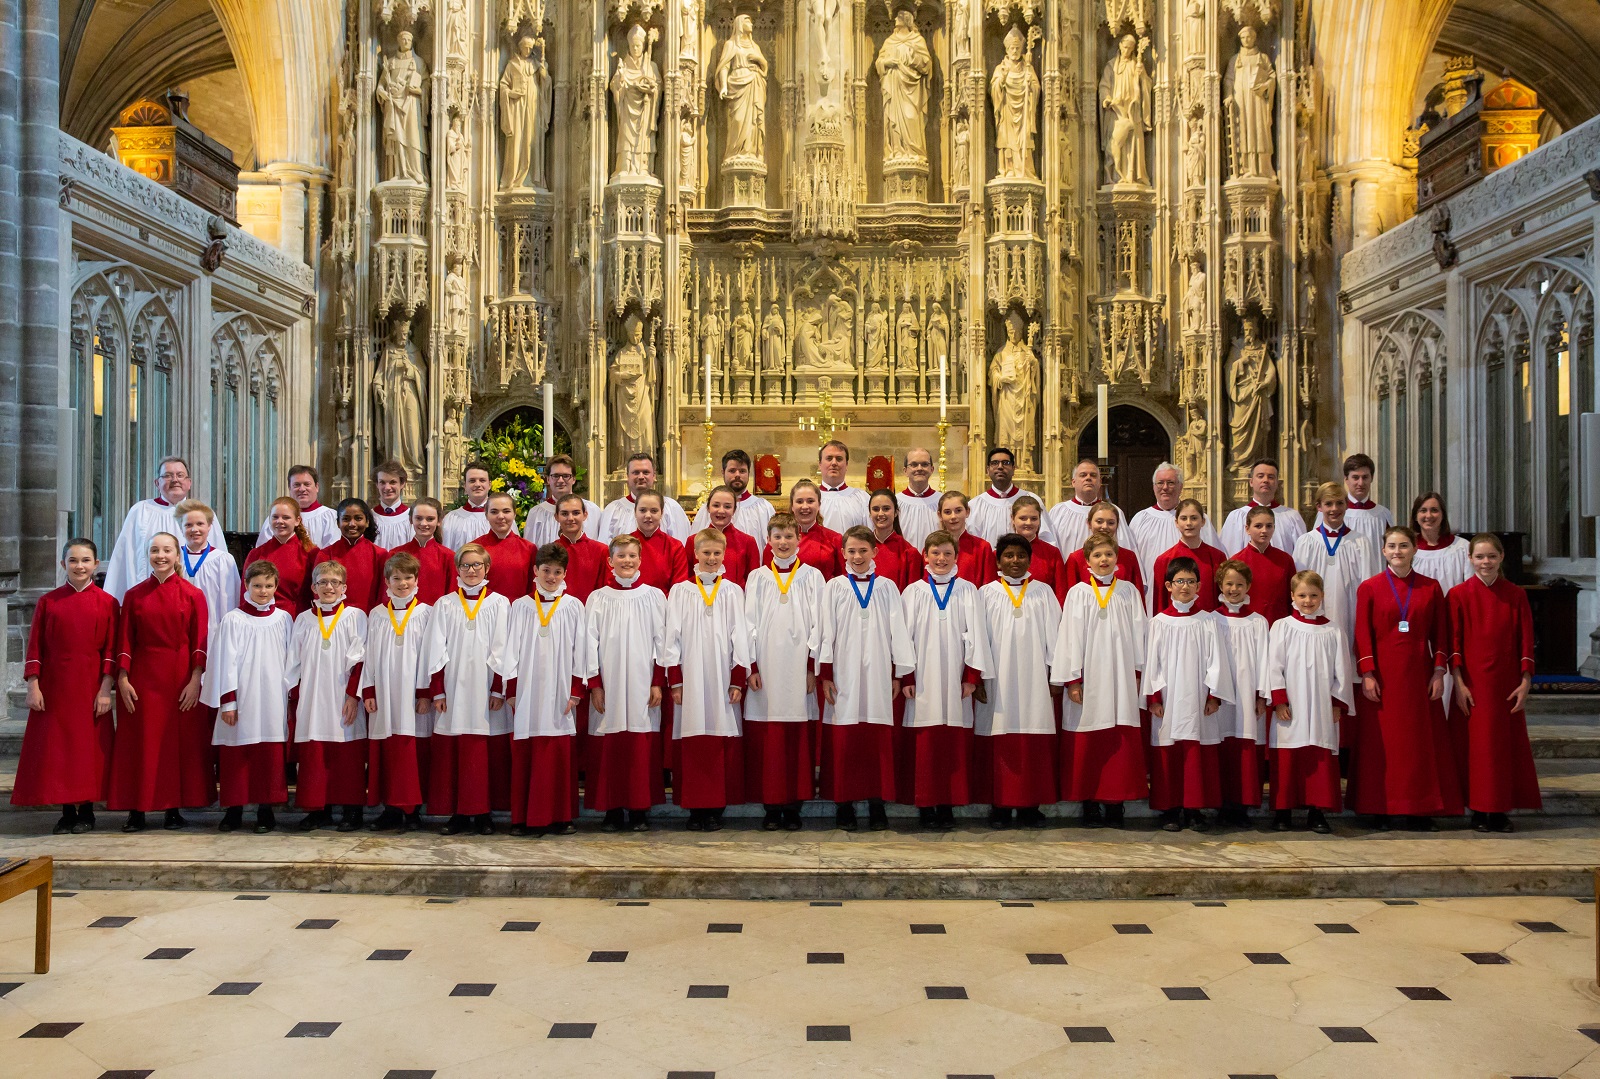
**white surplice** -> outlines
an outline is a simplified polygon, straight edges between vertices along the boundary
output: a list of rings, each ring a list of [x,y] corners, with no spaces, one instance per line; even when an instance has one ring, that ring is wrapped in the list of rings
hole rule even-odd
[[[605,699],[605,712],[590,709],[590,734],[603,735],[624,732],[646,733],[660,730],[660,708],[647,706],[665,624],[666,598],[658,589],[635,583],[629,588],[605,587],[592,592],[588,600],[589,631]]]
[[[766,498],[758,497],[747,491],[737,500],[732,525],[741,532],[755,540],[758,548],[765,542],[767,534],[767,523],[776,511],[773,506]],[[703,502],[692,520],[692,533],[697,533],[710,526],[709,515]]]
[[[1322,576],[1324,584],[1324,601],[1323,612],[1342,632],[1348,645],[1353,639],[1357,590],[1362,582],[1381,571],[1382,564],[1365,540],[1352,531],[1343,533],[1342,537],[1325,536],[1321,531],[1314,529],[1298,538],[1293,553],[1296,569],[1300,571],[1311,570]]]
[[[1364,539],[1375,556],[1382,559],[1383,537],[1385,530],[1393,524],[1393,515],[1386,506],[1374,503],[1371,508],[1359,508],[1352,505],[1346,511],[1344,522],[1355,533]]]
[[[1231,658],[1214,614],[1200,610],[1186,615],[1165,611],[1151,618],[1142,688],[1147,708],[1150,697],[1161,694],[1163,716],[1151,715],[1150,742],[1152,746],[1169,746],[1178,741],[1196,741],[1203,745],[1219,744],[1222,737],[1220,714],[1204,715],[1208,694],[1227,704],[1235,701]]]
[[[433,733],[445,735],[499,735],[509,733],[513,727],[509,708],[489,709],[489,702],[495,674],[504,664],[502,657],[507,641],[510,605],[506,597],[486,590],[486,584],[477,596],[464,595],[460,589],[444,594],[432,607],[427,646],[422,665],[426,682],[442,672],[446,712],[435,712]]]
[[[436,538],[440,542],[454,551],[490,532],[486,514],[487,501],[482,508],[474,509],[464,506],[453,509],[445,514]]]
[[[863,489],[846,485],[839,488],[830,488],[819,482],[821,514],[821,523],[826,527],[842,535],[847,528],[858,526],[871,527],[869,510],[870,502],[870,493]]]
[[[1137,512],[1129,521],[1127,532],[1118,531],[1119,545],[1129,546],[1135,551],[1146,588],[1145,608],[1147,614],[1153,614],[1157,591],[1161,584],[1152,580],[1152,570],[1157,559],[1177,544],[1181,538],[1175,522],[1175,510],[1163,510],[1156,506],[1150,506]],[[1208,514],[1206,514],[1200,535],[1201,542],[1212,546],[1230,556],[1237,552],[1227,551]]]
[[[210,547],[202,556],[187,550],[186,546],[180,551],[179,567],[185,579],[199,588],[205,597],[207,606],[208,632],[214,633],[225,615],[239,606],[241,591],[240,569],[226,548]],[[192,565],[196,572],[191,576],[189,570]]]
[[[903,726],[910,728],[944,726],[972,728],[975,722],[973,697],[963,695],[964,672],[970,667],[986,678],[993,675],[993,663],[988,650],[988,638],[979,608],[978,588],[953,573],[943,582],[929,574],[908,586],[901,600],[915,655],[915,695],[904,704]],[[939,601],[942,596],[947,600],[941,610]]]
[[[403,502],[396,505],[403,511],[392,516],[379,512],[381,503],[373,503],[374,519],[377,529],[376,545],[388,551],[393,552],[416,538],[408,507]]]
[[[512,733],[514,738],[575,736],[577,705],[568,710],[574,678],[585,682],[597,672],[596,650],[589,632],[589,614],[583,602],[563,591],[553,598],[540,591],[538,603],[533,596],[519,597],[511,606],[507,645],[501,655],[503,679],[517,679]],[[541,625],[540,606],[547,624]]]
[[[752,633],[751,657],[762,683],[762,689],[747,689],[744,710],[745,719],[766,722],[803,722],[817,719],[816,696],[806,690],[806,674],[813,664],[820,645],[820,605],[826,582],[818,570],[801,562],[789,585],[786,603],[772,563],[750,572],[745,587],[745,614]],[[784,580],[788,580],[791,567],[783,571]]]
[[[1054,540],[1064,559],[1070,556],[1072,552],[1080,550],[1089,533],[1089,516],[1093,509],[1102,503],[1084,504],[1074,496],[1051,507],[1048,512],[1048,519],[1054,532]],[[1119,544],[1131,546],[1128,540],[1128,522],[1120,508],[1106,501],[1117,512]]]
[[[1138,675],[1144,668],[1147,619],[1139,593],[1130,583],[1113,578],[1109,585],[1100,584],[1098,596],[1091,582],[1078,582],[1069,590],[1052,656],[1051,681],[1062,686],[1081,681],[1082,705],[1064,696],[1062,704],[1062,730],[1079,733],[1109,729],[1116,726],[1140,727]]]
[[[985,680],[988,702],[977,705],[975,712],[975,733],[982,736],[1010,734],[1047,734],[1056,732],[1056,711],[1050,688],[1050,667],[1060,626],[1061,608],[1051,588],[1030,579],[1009,586],[1003,579],[990,582],[979,589],[978,606],[988,639],[993,675]],[[1021,597],[1021,608],[1014,606],[1013,595]]]
[[[184,545],[182,523],[176,518],[172,504],[158,498],[140,500],[129,509],[107,562],[103,589],[120,603],[130,588],[150,576],[148,557],[149,543],[156,534],[164,532],[173,535],[180,547]],[[226,540],[220,520],[214,520],[207,541],[218,550],[227,551]]]
[[[675,709],[673,739],[698,736],[738,737],[742,734],[740,709],[729,700],[732,670],[737,666],[748,670],[751,660],[750,626],[746,618],[743,589],[719,575],[709,583],[697,572],[690,580],[676,583],[668,594],[664,627],[658,663],[678,675],[683,700]],[[701,591],[712,598],[708,606]]]
[[[1288,506],[1277,505],[1272,507],[1275,518],[1275,527],[1271,545],[1292,555],[1294,551],[1296,540],[1307,531],[1304,519],[1298,510]],[[1221,550],[1230,557],[1242,550],[1249,541],[1246,528],[1246,518],[1250,510],[1258,504],[1251,500],[1230,512],[1221,530]]]
[[[529,511],[523,530],[523,538],[536,546],[554,542],[559,534],[559,523],[556,516],[556,503],[548,500],[537,504]],[[599,539],[602,508],[587,499],[583,499],[586,516],[583,528],[584,534],[592,539]]]
[[[384,605],[372,609],[368,615],[366,651],[360,685],[363,691],[372,687],[377,710],[367,716],[369,738],[380,740],[392,736],[429,737],[435,717],[430,713],[416,714],[417,690],[427,688],[432,673],[423,671],[433,609],[413,596],[408,607],[396,607],[392,598],[387,598]]]
[[[284,676],[285,688],[299,687],[296,715],[295,741],[350,742],[368,737],[364,708],[357,706],[354,724],[344,725],[342,710],[347,697],[351,671],[364,660],[367,617],[361,610],[343,605],[329,613],[316,604],[298,614],[294,624]],[[320,629],[317,614],[323,614]]]
[[[1024,494],[1030,494],[1040,502],[1041,507],[1045,507],[1045,501],[1032,493],[1013,486],[1007,494],[997,494],[991,486],[969,500],[969,514],[967,530],[992,545],[1002,536],[1013,531],[1011,520],[1011,508],[1015,501]],[[1039,538],[1060,548],[1049,513],[1042,512]],[[1062,550],[1063,559],[1070,551]]]
[[[1261,745],[1265,744],[1267,722],[1256,712],[1257,699],[1271,700],[1268,684],[1269,627],[1263,615],[1253,612],[1241,617],[1231,617],[1225,614],[1226,606],[1220,606],[1215,613],[1219,631],[1223,636],[1231,660],[1236,700],[1222,703],[1217,713],[1223,738],[1238,738],[1252,740]]]
[[[285,674],[293,623],[288,613],[278,608],[265,615],[238,609],[228,613],[208,638],[207,662],[201,703],[220,710],[214,724],[212,745],[239,746],[286,741],[287,734],[287,692]],[[226,707],[237,709],[237,724],[230,726],[222,721],[220,711]],[[224,698],[233,693],[233,703],[224,705]]]
[[[301,511],[301,523],[312,542],[320,549],[329,545],[342,536],[335,507],[319,504],[315,508]],[[260,529],[254,546],[262,546],[274,537],[270,526],[271,518],[270,513]],[[384,519],[375,515],[374,519],[380,521]],[[379,546],[383,546],[380,533]]]
[[[937,511],[939,492],[931,487],[922,495],[913,494],[906,490],[899,491],[896,496],[902,536],[921,554],[927,536],[941,527]]]
[[[625,495],[609,503],[600,514],[597,533],[594,537],[600,542],[607,544],[617,535],[636,531],[634,500],[631,495]],[[663,496],[663,512],[659,529],[681,542],[687,539],[691,533],[690,522],[680,503],[676,499]]]
[[[1285,691],[1291,713],[1289,721],[1269,720],[1268,747],[1287,749],[1314,746],[1337,752],[1341,741],[1333,706],[1335,698],[1345,706],[1347,715],[1354,711],[1353,685],[1356,675],[1349,642],[1332,623],[1313,624],[1294,616],[1278,620],[1270,629],[1266,687],[1269,694]]]
[[[1470,542],[1466,537],[1457,535],[1449,545],[1438,549],[1417,548],[1412,565],[1413,570],[1437,581],[1442,591],[1446,592],[1469,579],[1473,574],[1469,553]]]
[[[900,594],[892,581],[877,575],[861,580],[848,572],[826,583],[820,604],[820,627],[819,664],[831,664],[836,701],[824,704],[822,722],[837,725],[868,723],[887,725],[893,724],[893,679],[914,670],[915,655],[904,616]],[[864,609],[852,582],[859,588],[859,596],[868,598]]]

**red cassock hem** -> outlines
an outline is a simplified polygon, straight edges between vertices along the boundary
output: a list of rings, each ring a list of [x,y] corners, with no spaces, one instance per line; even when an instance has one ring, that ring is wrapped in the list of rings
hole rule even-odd
[[[1224,739],[1218,748],[1218,760],[1221,795],[1223,803],[1253,807],[1261,805],[1265,778],[1264,748],[1251,739],[1229,737]]]
[[[1106,729],[1083,732],[1063,731],[1060,736],[1060,797],[1065,801],[1120,802],[1142,800],[1149,796],[1146,750],[1139,727],[1118,725]]]
[[[288,799],[284,765],[284,742],[265,742],[242,746],[217,746],[220,784],[220,804],[224,807],[240,807],[251,804],[272,806],[286,803]]]
[[[657,732],[635,732],[626,731],[603,735],[590,734],[590,757],[586,770],[586,804],[591,810],[604,811],[615,809],[645,810],[666,800],[661,775],[661,735]]]
[[[392,735],[386,738],[369,740],[368,769],[368,806],[383,805],[408,812],[417,811],[426,800],[426,794],[431,737]]]
[[[1464,809],[1455,753],[1440,703],[1423,698],[1419,709],[1408,709],[1398,700],[1391,701],[1386,691],[1385,703],[1368,702],[1363,695],[1358,698],[1359,725],[1351,748],[1348,799],[1352,811],[1363,814],[1426,816],[1462,814]]]
[[[1449,727],[1466,807],[1474,812],[1507,813],[1517,809],[1541,809],[1542,799],[1524,715],[1494,715],[1480,705],[1470,717],[1453,708]]]
[[[576,744],[575,736],[549,736],[513,739],[511,743],[511,822],[541,829],[559,822],[576,820],[579,810]]]
[[[678,768],[675,773],[674,802],[681,807],[691,809],[717,809],[745,802],[744,751],[741,738],[709,735],[680,738],[677,750]]]
[[[1179,740],[1168,746],[1153,746],[1151,756],[1150,807],[1160,812],[1172,809],[1203,809],[1220,807],[1222,800],[1218,746],[1202,744],[1192,740]]]
[[[491,812],[491,765],[493,736],[477,734],[446,735],[435,733],[431,738],[427,804],[429,812],[438,815],[480,815]],[[509,793],[509,758],[507,764],[507,789]]]
[[[971,804],[973,737],[971,728],[942,725],[897,728],[898,788],[897,802],[923,807]]]
[[[490,809],[503,812],[512,808],[511,781],[511,754],[512,734],[488,735],[488,777]]]
[[[10,804],[18,806],[58,805],[105,801],[109,795],[110,769],[114,737],[111,713],[95,717],[90,707],[71,714],[47,711],[29,713]]]
[[[216,754],[211,742],[216,712],[199,704],[186,712],[177,709],[175,696],[171,701],[155,701],[155,690],[135,684],[141,694],[139,707],[131,715],[120,710],[113,741],[107,809],[144,811],[209,807],[216,799]]]
[[[813,798],[813,762],[814,722],[744,721],[743,742],[746,795],[753,801],[768,805],[788,804]]]
[[[825,800],[844,802],[873,799],[890,800],[895,798],[894,728],[887,724],[866,723],[842,725],[819,723],[821,764],[819,794]]]
[[[1058,758],[1057,733],[1045,734],[1006,734],[975,737],[971,795],[973,802],[1004,808],[1024,808],[1058,802]]]
[[[367,739],[344,742],[307,741],[297,745],[297,770],[296,803],[300,809],[316,810],[335,805],[365,805],[367,798],[366,766],[368,752]]]
[[[1301,808],[1317,808],[1332,812],[1340,812],[1343,804],[1341,793],[1338,755],[1336,751],[1317,746],[1269,749],[1266,754],[1271,774],[1271,805],[1274,810],[1289,810]]]

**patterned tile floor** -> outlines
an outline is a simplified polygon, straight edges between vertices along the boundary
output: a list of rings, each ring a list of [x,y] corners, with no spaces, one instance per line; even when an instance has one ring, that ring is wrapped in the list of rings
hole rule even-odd
[[[23,1077],[389,1077],[595,1076],[610,1079],[921,1077],[1404,1077],[1600,1076],[1600,997],[1595,996],[1595,906],[1567,898],[1251,901],[766,902],[468,899],[281,893],[86,891],[57,896],[54,972],[30,975],[32,903],[23,898],[0,907],[0,1075]]]

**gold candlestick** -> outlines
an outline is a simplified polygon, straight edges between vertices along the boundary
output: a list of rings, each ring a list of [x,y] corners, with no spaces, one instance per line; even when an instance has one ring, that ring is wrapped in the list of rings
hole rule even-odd
[[[712,438],[715,425],[708,417],[703,424],[705,432],[705,495],[702,505],[709,501],[709,495],[714,485],[714,472]]]
[[[949,422],[945,419],[941,419],[937,426],[939,434],[938,479],[938,490],[942,492],[947,490],[947,432],[950,426]]]

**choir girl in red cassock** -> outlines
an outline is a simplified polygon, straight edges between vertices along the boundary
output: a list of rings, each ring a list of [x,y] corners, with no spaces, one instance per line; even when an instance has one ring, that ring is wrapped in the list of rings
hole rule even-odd
[[[845,572],[841,549],[842,539],[839,533],[826,527],[820,516],[821,499],[820,490],[812,480],[800,479],[793,484],[790,491],[790,511],[797,525],[799,537],[798,556],[801,562],[818,570],[826,582]],[[771,563],[772,553],[770,545],[762,549],[762,564]]]
[[[1107,501],[1095,505],[1088,513],[1089,534],[1103,534],[1112,539],[1117,548],[1116,578],[1131,583],[1142,601],[1145,588],[1137,553],[1133,548],[1122,544],[1119,534],[1119,512],[1115,506]],[[1090,573],[1085,552],[1081,548],[1065,555],[1066,588],[1089,581]]]
[[[494,492],[487,500],[485,518],[489,531],[473,540],[490,554],[491,560],[487,583],[491,591],[506,598],[508,603],[529,594],[533,571],[532,564],[536,548],[517,532],[515,502],[512,496],[503,492]]]
[[[277,567],[279,576],[274,602],[292,618],[309,604],[311,592],[310,576],[318,551],[303,527],[300,508],[293,498],[283,497],[273,501],[267,523],[273,538],[251,550],[245,560],[246,565],[262,559],[270,561]]]
[[[1435,580],[1412,570],[1415,541],[1410,528],[1395,526],[1385,531],[1383,555],[1387,569],[1361,583],[1356,594],[1354,649],[1362,684],[1357,703],[1359,719],[1351,744],[1348,796],[1354,812],[1372,815],[1380,828],[1389,828],[1391,816],[1403,816],[1412,829],[1434,831],[1433,815],[1461,814],[1463,807],[1456,764],[1441,701],[1445,669],[1451,654],[1448,611],[1444,595]]]
[[[587,534],[589,513],[584,499],[575,493],[557,498],[555,509],[558,534],[554,541],[567,552],[568,560],[564,581],[565,593],[584,603],[594,591],[605,585],[609,571],[608,562],[609,553],[605,545]],[[583,760],[583,726],[580,718],[579,737],[579,761]]]
[[[1063,605],[1070,586],[1063,554],[1055,545],[1040,538],[1040,532],[1044,517],[1044,510],[1039,500],[1033,496],[1024,494],[1017,497],[1010,509],[1011,530],[1030,542],[1031,548],[1030,577],[1041,584],[1049,587]]]
[[[728,485],[718,485],[707,495],[706,516],[709,526],[722,533],[726,542],[723,577],[743,589],[749,573],[759,566],[760,546],[755,537],[749,536],[734,524],[740,501],[738,494]],[[686,560],[692,566],[696,560],[694,548],[698,530],[683,543]]]
[[[430,606],[455,588],[456,567],[454,551],[437,539],[444,513],[442,506],[436,499],[425,497],[416,500],[410,511],[413,538],[396,549],[417,559],[419,564],[417,593],[419,601]]]
[[[1452,661],[1456,678],[1451,727],[1473,825],[1479,831],[1512,832],[1509,811],[1520,808],[1539,809],[1542,804],[1528,736],[1525,704],[1532,684],[1534,637],[1531,610],[1524,591],[1500,575],[1504,552],[1498,536],[1480,533],[1469,542],[1474,575],[1450,590],[1447,597],[1451,618]]]
[[[651,490],[637,495],[634,502],[635,528],[631,534],[640,541],[640,575],[642,585],[654,587],[666,595],[675,583],[689,579],[689,563],[682,544],[665,531],[661,526],[665,503],[664,496],[657,491]]]
[[[204,595],[178,573],[179,543],[174,534],[162,532],[152,538],[147,552],[152,575],[129,590],[120,609],[117,659],[119,707],[113,750],[108,809],[129,811],[124,831],[143,830],[146,810],[165,810],[165,828],[174,829],[185,826],[178,807],[207,807],[216,799],[215,762],[208,711],[198,706],[207,652],[207,619]]]
[[[383,603],[384,586],[382,570],[389,553],[375,544],[377,530],[373,514],[365,501],[357,498],[348,498],[338,504],[341,538],[318,552],[316,564],[335,561],[345,567],[347,578],[346,605],[364,613]]]
[[[998,579],[996,551],[990,544],[968,528],[970,505],[968,498],[962,492],[948,491],[940,495],[938,505],[941,529],[957,541],[958,576],[979,588]]]
[[[1201,537],[1206,521],[1204,507],[1196,499],[1183,499],[1176,508],[1174,521],[1180,536],[1178,543],[1157,557],[1152,567],[1152,587],[1157,593],[1153,605],[1156,613],[1160,613],[1170,602],[1170,593],[1161,596],[1162,582],[1166,581],[1166,570],[1171,561],[1178,558],[1190,558],[1196,563],[1200,576],[1196,600],[1197,610],[1210,612],[1216,608],[1217,591],[1214,574],[1226,557],[1222,551],[1204,542]]]
[[[29,711],[11,804],[21,806],[60,804],[63,810],[53,834],[80,834],[94,829],[93,803],[107,798],[109,761],[113,745],[112,694],[119,604],[92,580],[99,566],[96,547],[91,540],[71,539],[64,549],[62,563],[68,582],[39,598],[31,625],[24,670]]]
[[[868,508],[869,526],[878,542],[875,552],[875,570],[878,575],[893,581],[902,592],[912,583],[921,579],[923,572],[923,555],[902,535],[899,519],[899,503],[893,492],[885,488],[872,492]]]
[[[1252,576],[1250,592],[1252,610],[1264,617],[1270,626],[1291,613],[1290,581],[1297,571],[1293,556],[1273,544],[1277,515],[1269,506],[1253,506],[1247,512],[1245,526],[1247,542],[1243,548],[1229,556],[1249,566]]]

